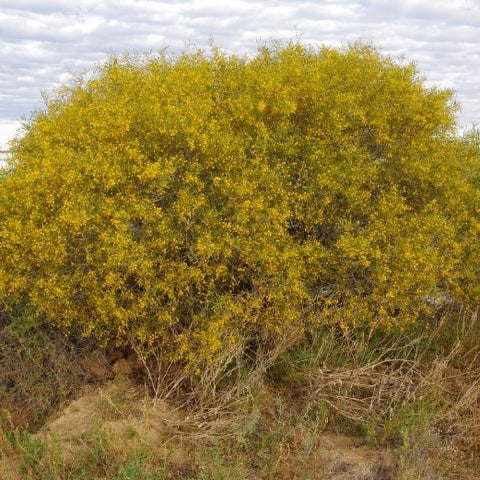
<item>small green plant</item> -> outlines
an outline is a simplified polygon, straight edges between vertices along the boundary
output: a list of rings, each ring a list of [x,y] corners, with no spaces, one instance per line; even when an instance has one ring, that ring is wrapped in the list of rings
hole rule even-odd
[[[144,453],[138,452],[133,452],[129,454],[125,465],[120,467],[115,477],[115,480],[146,480],[149,478],[145,470],[145,465],[146,457]]]
[[[202,480],[221,480],[225,479],[240,480],[244,479],[248,474],[241,457],[237,455],[232,456],[227,444],[223,444],[222,442],[218,442],[218,444],[204,447],[197,453],[197,460],[198,478]]]
[[[12,478],[20,477],[30,480],[51,480],[66,479],[70,478],[62,455],[60,443],[53,435],[46,438],[41,438],[13,426],[8,418],[3,412],[2,426],[0,429],[0,466],[4,466],[12,472]]]

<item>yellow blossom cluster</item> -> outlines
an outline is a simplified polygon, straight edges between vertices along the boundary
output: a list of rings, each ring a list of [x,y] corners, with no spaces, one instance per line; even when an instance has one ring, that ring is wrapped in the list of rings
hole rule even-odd
[[[216,49],[181,54],[115,57],[86,76],[81,76],[46,99],[46,108],[34,113],[23,134],[14,142],[12,159],[0,176],[0,300],[5,311],[28,311],[33,321],[48,323],[92,337],[103,344],[137,342],[159,350],[166,358],[195,364],[212,361],[241,336],[267,340],[287,327],[335,321],[344,328],[378,326],[395,329],[419,320],[436,306],[431,300],[443,295],[472,306],[480,298],[479,143],[475,134],[458,137],[455,128],[455,108],[450,91],[426,87],[415,68],[384,57],[371,47],[357,43],[341,50],[275,43],[262,46],[253,58],[233,56]]]

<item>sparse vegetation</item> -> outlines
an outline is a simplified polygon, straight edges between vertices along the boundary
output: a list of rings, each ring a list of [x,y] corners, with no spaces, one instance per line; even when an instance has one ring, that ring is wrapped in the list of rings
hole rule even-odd
[[[480,296],[480,145],[477,133],[457,134],[452,92],[427,87],[413,65],[403,65],[382,56],[372,47],[357,43],[341,50],[274,43],[262,47],[253,59],[230,56],[215,48],[170,58],[167,54],[115,58],[50,96],[12,146],[12,156],[0,175],[0,408],[0,477],[13,479],[223,479],[266,478],[423,479],[479,477],[480,325],[477,315]]]

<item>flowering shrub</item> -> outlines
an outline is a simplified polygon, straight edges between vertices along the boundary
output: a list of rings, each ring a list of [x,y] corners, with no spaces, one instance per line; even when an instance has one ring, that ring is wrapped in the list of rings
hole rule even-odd
[[[414,67],[383,58],[373,47],[357,44],[341,50],[326,48],[314,50],[295,43],[263,46],[254,58],[233,57],[220,51],[185,53],[173,59],[164,54],[138,57],[116,57],[47,98],[45,111],[36,111],[15,143],[9,166],[1,172],[0,211],[0,298],[6,309],[28,308],[33,323],[46,321],[68,331],[74,330],[104,343],[127,344],[130,340],[159,349],[166,358],[194,363],[213,360],[241,335],[267,340],[287,327],[329,321],[348,327],[380,325],[392,329],[417,321],[435,307],[425,299],[448,295],[462,302],[475,302],[478,297],[478,246],[472,239],[479,234],[478,142],[456,136],[452,92],[426,87]]]

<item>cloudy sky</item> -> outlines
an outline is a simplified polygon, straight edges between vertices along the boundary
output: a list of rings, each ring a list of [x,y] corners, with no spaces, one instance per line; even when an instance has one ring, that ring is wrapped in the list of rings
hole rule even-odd
[[[203,47],[213,38],[217,45],[232,53],[253,54],[260,42],[273,38],[293,39],[300,37],[305,43],[338,46],[357,40],[375,43],[385,54],[415,61],[429,84],[453,88],[462,107],[458,124],[466,127],[480,123],[480,0],[305,0],[216,0],[0,0],[0,149],[5,148],[7,140],[14,134],[22,118],[27,118],[33,109],[42,105],[41,90],[51,89],[68,80],[70,75],[105,60],[109,53],[154,51],[166,47],[175,52],[191,45]]]

